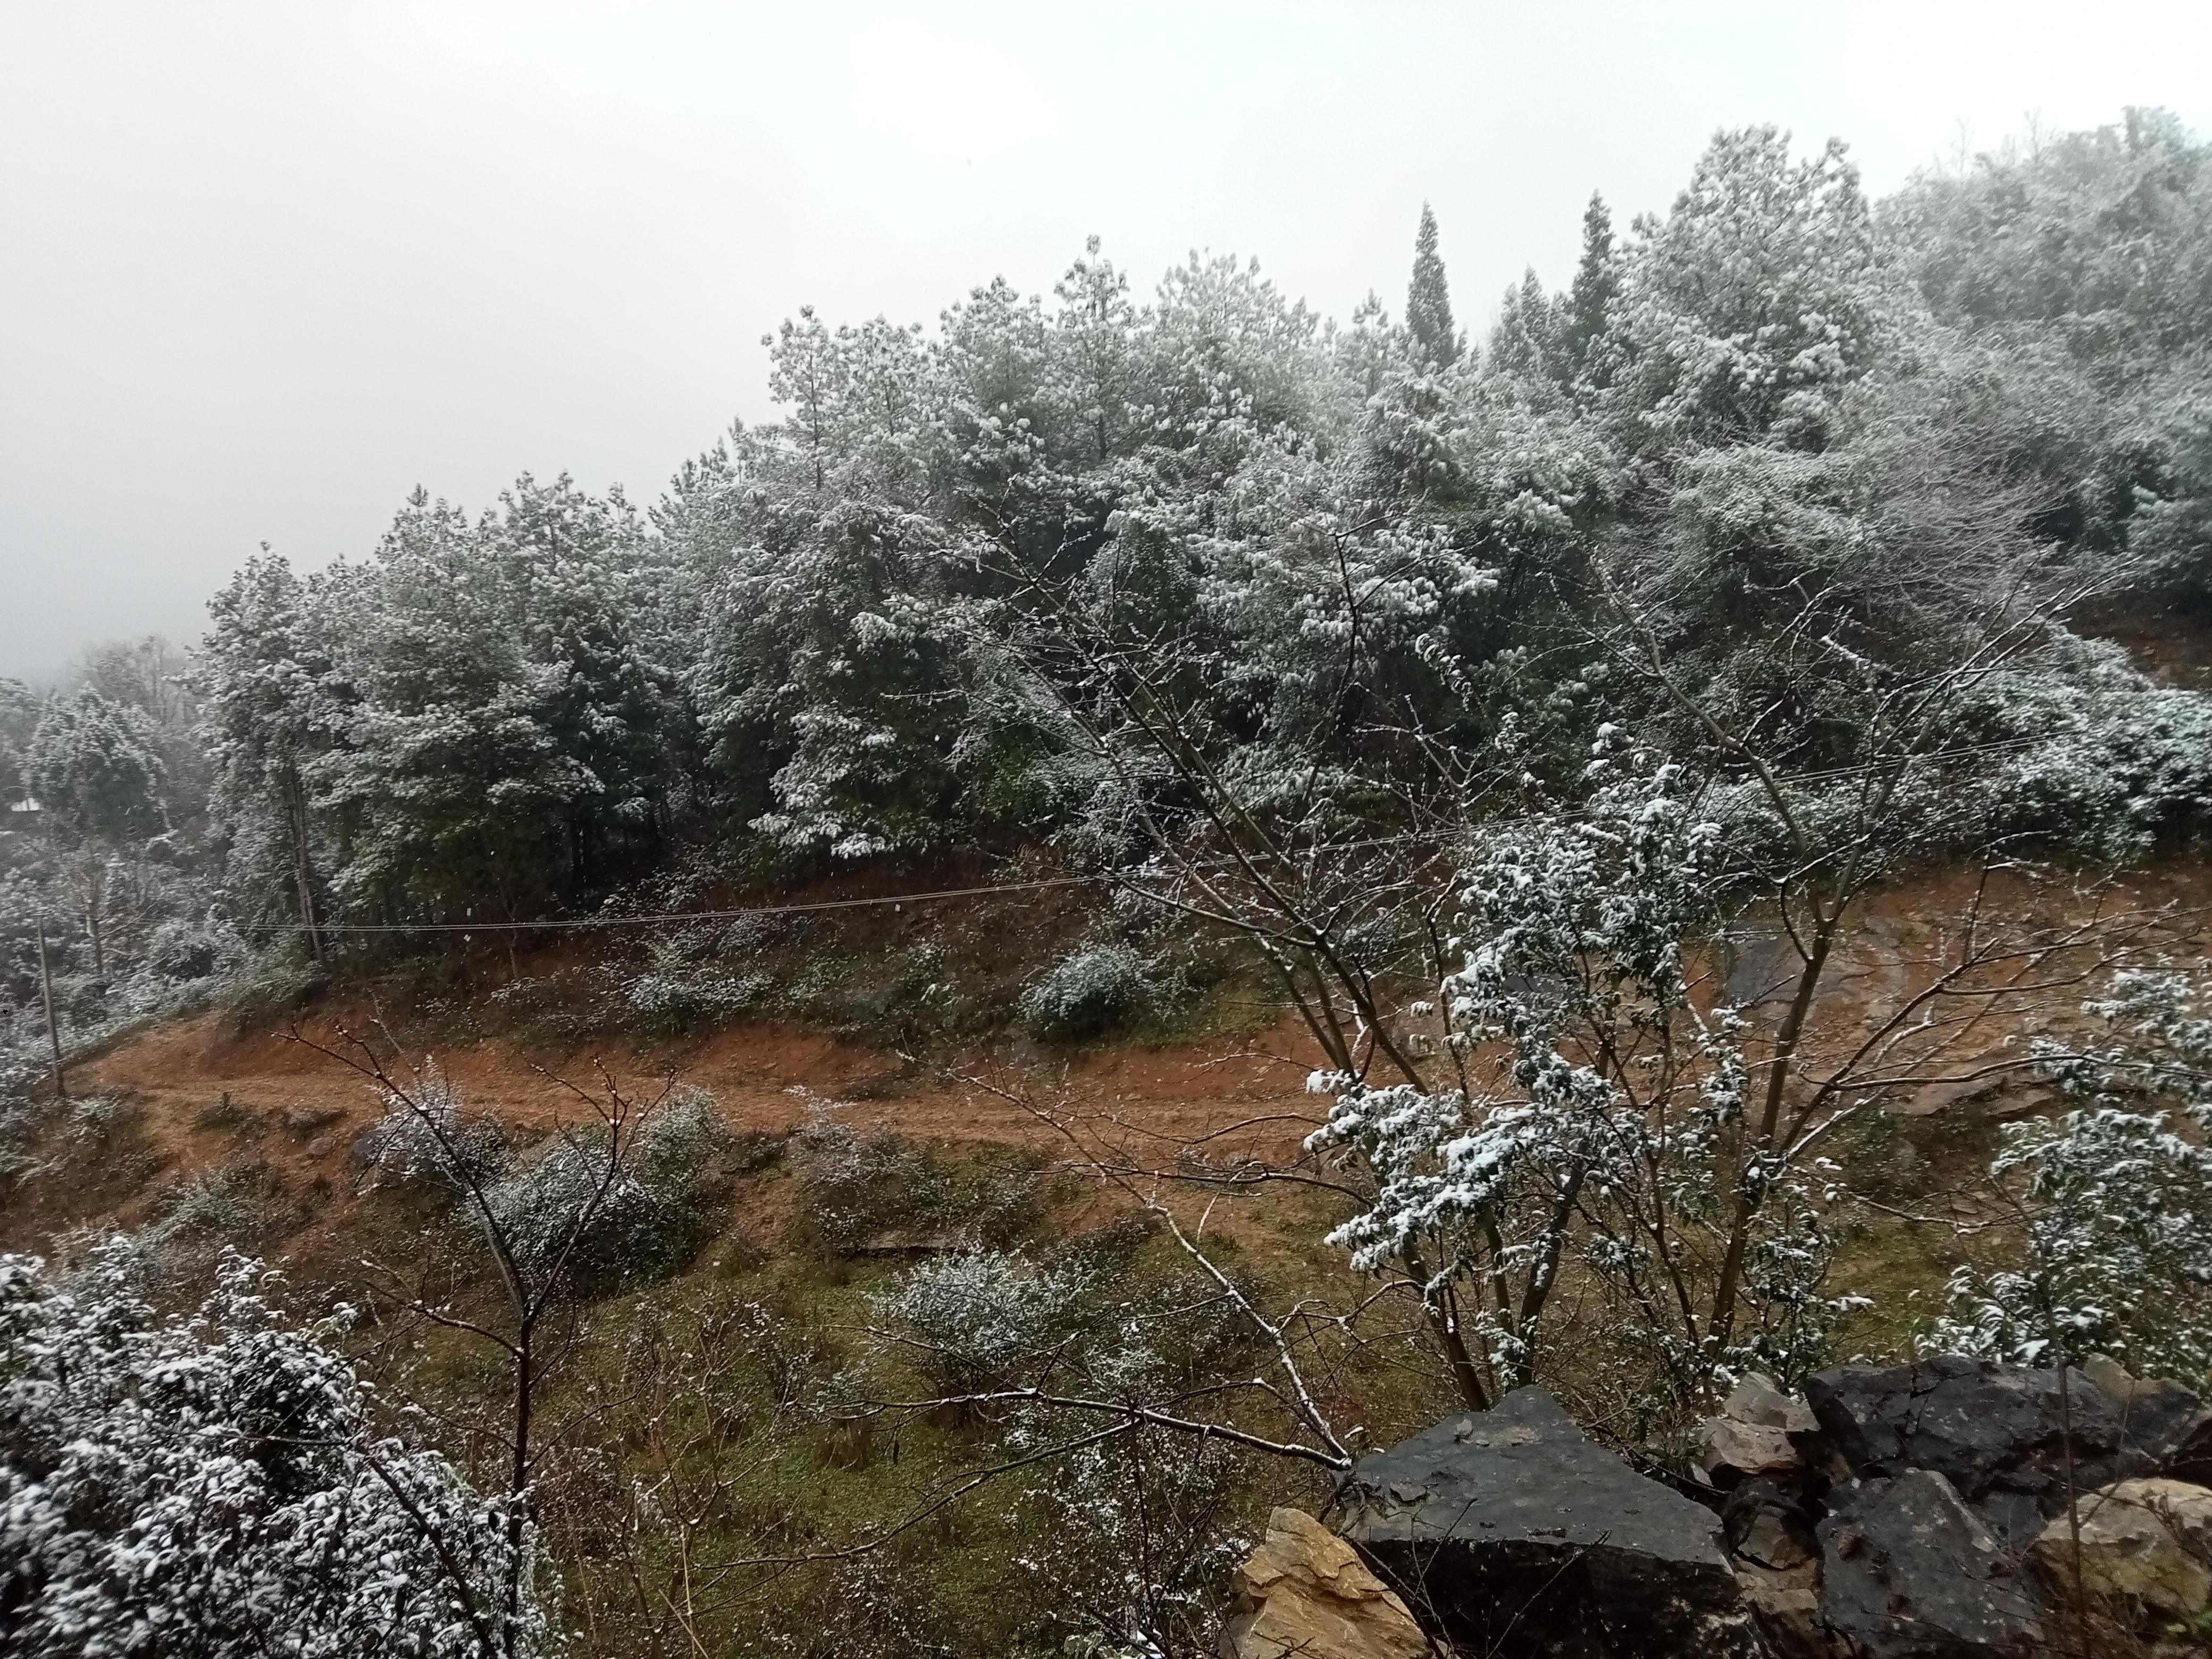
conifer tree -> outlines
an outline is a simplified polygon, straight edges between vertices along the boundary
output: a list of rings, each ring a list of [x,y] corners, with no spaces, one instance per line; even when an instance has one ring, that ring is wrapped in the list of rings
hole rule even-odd
[[[1607,310],[1619,288],[1620,281],[1610,213],[1601,194],[1593,191],[1583,219],[1583,249],[1566,301],[1561,343],[1571,371],[1583,371],[1589,367],[1593,349],[1605,331]]]
[[[1451,313],[1444,265],[1437,252],[1437,224],[1431,208],[1425,201],[1416,240],[1416,253],[1408,295],[1407,320],[1420,356],[1439,368],[1456,362],[1461,348]]]

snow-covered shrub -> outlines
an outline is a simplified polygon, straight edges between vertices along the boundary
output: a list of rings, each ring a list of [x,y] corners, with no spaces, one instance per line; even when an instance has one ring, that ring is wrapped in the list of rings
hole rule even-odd
[[[2000,756],[1961,799],[1996,834],[2032,836],[2043,842],[2118,863],[2141,858],[2161,838],[2202,832],[2212,819],[2212,702],[2199,693],[2160,685],[2130,665],[2121,647],[2109,641],[2065,639],[2032,666],[1994,674],[1967,714],[1972,740],[2029,739],[2016,750]]]
[[[973,1250],[927,1260],[909,1271],[893,1291],[873,1298],[878,1340],[905,1357],[947,1394],[976,1393],[1012,1385],[1026,1369],[1068,1334],[1068,1320],[1087,1281],[1080,1272],[1049,1270],[1016,1254]]]
[[[2027,1363],[2071,1363],[2091,1352],[2112,1353],[2138,1370],[2203,1381],[2212,1371],[2212,1018],[2206,987],[2174,973],[2132,971],[2117,976],[2112,998],[2087,1005],[2087,1012],[2118,1029],[2119,1041],[2076,1051],[2045,1038],[2038,1048],[2072,1106],[2058,1117],[2008,1126],[1990,1180],[2023,1231],[2024,1261],[1993,1270],[1962,1267],[1951,1279],[1949,1306],[1926,1340],[1935,1349],[1981,1352]]]
[[[320,1331],[291,1326],[270,1303],[275,1275],[241,1255],[226,1255],[213,1291],[192,1317],[163,1320],[141,1296],[130,1243],[113,1240],[64,1279],[27,1256],[0,1256],[0,1620],[7,1650],[31,1659],[188,1653],[221,1659],[280,1653],[311,1659],[405,1653],[456,1659],[546,1651],[553,1644],[530,1592],[530,1539],[512,1556],[502,1505],[477,1495],[446,1460],[377,1427],[371,1391]]]
[[[1024,1020],[1038,1036],[1057,1041],[1078,1041],[1103,1034],[1127,1022],[1144,1009],[1152,990],[1146,958],[1126,944],[1111,942],[1082,947],[1059,960],[1023,993],[1018,1007]]]
[[[697,1088],[683,1088],[623,1133],[627,1148],[613,1146],[605,1127],[556,1133],[529,1160],[485,1193],[489,1206],[519,1259],[540,1270],[559,1267],[586,1285],[617,1282],[668,1270],[697,1242],[706,1216],[702,1185],[728,1143],[727,1127],[714,1096]]]
[[[815,1102],[793,1138],[803,1157],[803,1182],[809,1221],[827,1243],[838,1249],[850,1249],[885,1229],[933,1218],[945,1193],[943,1174],[922,1150],[880,1122],[864,1135],[835,1115],[825,1103]]]
[[[733,973],[712,957],[699,957],[705,943],[688,935],[678,934],[653,939],[648,945],[648,960],[642,970],[622,982],[619,1000],[631,1019],[657,1031],[681,1031],[696,1026],[725,1021],[759,1002],[773,987],[769,975],[757,972]]]
[[[72,1139],[85,1145],[103,1146],[112,1142],[133,1125],[143,1113],[139,1103],[119,1091],[100,1091],[71,1098],[68,1109],[68,1132]]]
[[[237,1241],[257,1235],[271,1221],[269,1173],[264,1166],[233,1164],[210,1168],[178,1183],[162,1196],[153,1230],[166,1238],[195,1236]]]
[[[382,1115],[360,1136],[358,1153],[372,1167],[404,1182],[428,1182],[459,1188],[491,1180],[505,1166],[510,1152],[500,1124],[487,1115],[468,1114],[459,1091],[436,1065],[429,1065],[416,1077],[404,1098],[395,1093],[386,1097]]]
[[[34,1167],[37,1139],[53,1116],[58,1104],[52,1098],[48,1074],[35,1065],[27,1053],[0,1046],[0,1183]]]
[[[1151,1659],[1216,1652],[1236,1566],[1251,1546],[1237,1530],[1237,1468],[1234,1454],[1223,1445],[1177,1432],[1146,1429],[1084,1448],[1060,1461],[1023,1505],[1029,1544],[1015,1562],[1044,1601],[1080,1630],[1060,1650],[1086,1659]]]

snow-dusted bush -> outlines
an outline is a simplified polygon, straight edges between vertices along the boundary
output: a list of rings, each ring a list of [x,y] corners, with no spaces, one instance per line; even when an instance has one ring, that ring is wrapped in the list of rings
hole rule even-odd
[[[1172,1431],[1142,1430],[1084,1448],[1057,1462],[1051,1480],[1033,1490],[1020,1512],[1031,1523],[1015,1566],[1066,1620],[1084,1628],[1060,1650],[1080,1659],[1146,1659],[1214,1653],[1231,1605],[1227,1591],[1252,1541],[1237,1533],[1237,1470],[1233,1452],[1220,1444]]]
[[[586,1283],[617,1281],[669,1268],[696,1241],[702,1221],[701,1182],[728,1144],[728,1129],[714,1096],[696,1087],[677,1090],[659,1108],[620,1131],[626,1146],[611,1146],[607,1127],[556,1133],[520,1169],[487,1189],[485,1200],[519,1260],[539,1269],[561,1268]]]
[[[281,1654],[321,1659],[408,1653],[439,1658],[544,1652],[553,1644],[529,1591],[531,1540],[513,1556],[503,1507],[478,1496],[447,1461],[376,1426],[371,1391],[320,1331],[291,1326],[269,1301],[275,1276],[257,1263],[229,1254],[198,1314],[182,1320],[159,1317],[137,1288],[134,1248],[113,1240],[65,1279],[28,1257],[0,1256],[0,1622],[9,1652],[45,1659],[195,1654],[221,1659]]]
[[[236,1240],[258,1233],[270,1221],[270,1181],[266,1168],[234,1163],[205,1170],[177,1183],[161,1199],[153,1231],[167,1238],[197,1236]]]
[[[933,1215],[944,1194],[941,1174],[921,1149],[879,1123],[864,1135],[835,1115],[825,1103],[815,1102],[793,1138],[803,1158],[803,1181],[809,1220],[827,1243],[848,1250],[888,1227],[913,1224]]]
[[[1075,1041],[1100,1035],[1128,1021],[1144,1009],[1152,992],[1146,960],[1125,943],[1110,942],[1081,947],[1059,960],[1023,993],[1019,1005],[1021,1015],[1036,1034],[1052,1040]]]
[[[2117,976],[2112,998],[2089,1004],[2087,1012],[2118,1028],[2118,1041],[2076,1051],[2045,1039],[2038,1048],[2073,1106],[2057,1118],[2010,1125],[1990,1171],[1992,1185],[2023,1231],[2024,1260],[1994,1270],[1962,1267],[1952,1277],[1950,1305],[1927,1339],[1931,1348],[1986,1353],[2027,1363],[2070,1363],[2090,1352],[2109,1352],[2141,1371],[2204,1380],[2212,1371],[2212,1016],[2205,985],[2168,972],[2131,971]]]
[[[380,1115],[361,1136],[357,1150],[369,1165],[404,1182],[435,1182],[458,1189],[493,1179],[505,1165],[510,1153],[502,1127],[489,1116],[467,1113],[459,1091],[434,1063],[425,1066],[404,1097],[388,1093]]]
[[[940,1389],[952,1394],[981,1392],[1012,1385],[1030,1365],[1068,1335],[1069,1316],[1087,1282],[1080,1272],[1048,1270],[1017,1254],[975,1250],[928,1260],[907,1273],[895,1290],[873,1298],[879,1341],[902,1352]]]
[[[619,991],[621,1005],[630,1017],[657,1030],[677,1031],[729,1018],[759,1002],[773,987],[769,976],[758,972],[732,973],[711,955],[701,959],[707,943],[686,934],[673,934],[650,941],[647,961],[642,970],[622,981]]]

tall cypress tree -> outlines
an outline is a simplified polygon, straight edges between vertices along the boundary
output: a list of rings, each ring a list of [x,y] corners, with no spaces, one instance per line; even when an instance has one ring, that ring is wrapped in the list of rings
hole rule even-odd
[[[1593,191],[1583,216],[1583,251],[1568,295],[1562,343],[1571,370],[1580,371],[1589,368],[1593,349],[1606,330],[1606,312],[1620,285],[1620,276],[1609,211],[1600,193]]]
[[[1416,253],[1408,294],[1407,320],[1419,352],[1427,362],[1441,367],[1455,362],[1461,349],[1451,312],[1443,264],[1437,252],[1437,225],[1432,210],[1425,201],[1416,240]]]

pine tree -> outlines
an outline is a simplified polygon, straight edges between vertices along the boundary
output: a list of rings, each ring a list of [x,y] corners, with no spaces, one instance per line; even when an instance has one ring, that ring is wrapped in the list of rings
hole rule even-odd
[[[1607,309],[1620,284],[1610,213],[1600,193],[1593,191],[1583,219],[1583,251],[1566,301],[1561,343],[1571,373],[1589,370],[1593,352],[1606,331]]]
[[[25,780],[58,833],[71,840],[90,840],[118,845],[156,836],[167,827],[161,794],[164,775],[150,723],[140,711],[88,690],[47,705],[22,763]]]
[[[1437,224],[1431,208],[1425,202],[1416,240],[1416,253],[1408,294],[1407,320],[1420,356],[1430,363],[1440,367],[1456,362],[1462,349],[1451,313],[1444,265],[1437,252]]]
[[[216,806],[234,838],[243,823],[259,817],[283,852],[311,956],[323,955],[309,772],[315,758],[337,746],[347,716],[345,689],[336,684],[326,642],[316,638],[311,594],[288,564],[264,545],[209,603],[212,624],[202,644],[191,689],[202,700],[202,737],[216,772]]]

